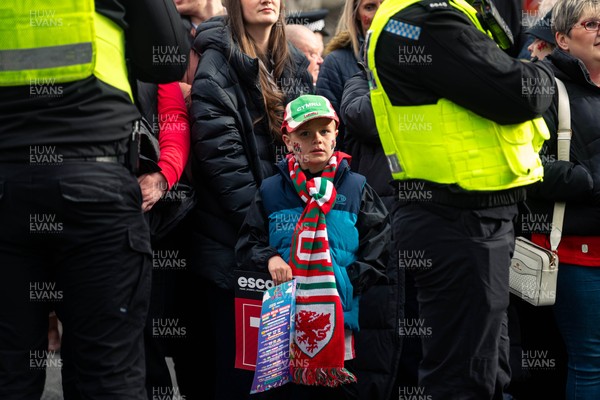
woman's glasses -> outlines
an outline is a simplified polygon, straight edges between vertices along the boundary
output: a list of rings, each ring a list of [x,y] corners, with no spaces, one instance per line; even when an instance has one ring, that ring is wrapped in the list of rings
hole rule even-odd
[[[587,31],[592,32],[598,32],[598,31],[600,27],[600,20],[589,20],[579,23],[575,24],[573,27],[574,28],[581,26],[582,27]]]

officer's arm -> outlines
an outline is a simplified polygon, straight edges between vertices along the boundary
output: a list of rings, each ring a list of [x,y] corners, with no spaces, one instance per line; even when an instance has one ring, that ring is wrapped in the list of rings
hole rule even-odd
[[[436,11],[429,14],[423,30],[422,40],[434,57],[429,70],[422,69],[424,81],[432,90],[438,90],[439,94],[487,118],[502,124],[519,123],[537,116],[546,110],[551,103],[555,86],[552,72],[548,67],[510,57],[496,45],[494,41],[478,30],[462,15],[456,12]]]
[[[180,16],[172,0],[136,0],[127,3],[125,20],[129,26],[126,30],[126,45],[132,71],[136,78],[145,82],[166,83],[180,80],[183,76],[187,67],[190,44]]]

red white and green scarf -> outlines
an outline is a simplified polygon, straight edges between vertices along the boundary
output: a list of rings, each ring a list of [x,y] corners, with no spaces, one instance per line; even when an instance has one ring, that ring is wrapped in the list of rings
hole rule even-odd
[[[293,183],[299,196],[306,204],[293,235],[289,262],[298,285],[296,295],[295,337],[291,345],[291,354],[290,367],[293,383],[334,387],[356,381],[355,376],[344,367],[345,345],[344,319],[342,305],[336,286],[336,282],[329,249],[325,215],[333,208],[336,197],[336,190],[333,183],[339,160],[348,157],[345,153],[335,152],[320,176],[308,180],[293,154],[288,155],[288,168]]]

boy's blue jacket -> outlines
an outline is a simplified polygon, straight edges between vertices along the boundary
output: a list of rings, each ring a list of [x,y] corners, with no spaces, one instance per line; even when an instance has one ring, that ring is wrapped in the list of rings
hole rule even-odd
[[[387,245],[392,237],[388,212],[380,199],[363,176],[352,172],[347,161],[343,159],[337,170],[334,182],[337,192],[335,205],[326,217],[329,244],[338,290],[343,307],[346,327],[358,331],[358,301],[361,293],[381,279],[388,279],[384,276],[388,258]],[[287,161],[283,160],[277,164],[279,174],[264,180],[248,212],[240,233],[236,248],[236,258],[240,269],[267,272],[267,262],[272,256],[279,255],[288,263],[293,232],[305,205],[298,195],[289,176]]]

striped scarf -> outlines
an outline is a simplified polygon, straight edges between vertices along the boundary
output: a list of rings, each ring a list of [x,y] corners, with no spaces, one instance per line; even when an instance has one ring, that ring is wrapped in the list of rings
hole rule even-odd
[[[333,182],[339,161],[348,156],[343,153],[335,152],[320,176],[307,180],[293,154],[288,155],[288,167],[291,178],[298,195],[306,204],[298,222],[292,238],[289,264],[297,281],[295,328],[295,336],[291,346],[290,368],[293,382],[299,384],[335,387],[339,385],[356,381],[354,375],[344,368],[345,342],[343,309],[337,289],[329,248],[326,224],[326,214],[335,206],[336,192]]]

